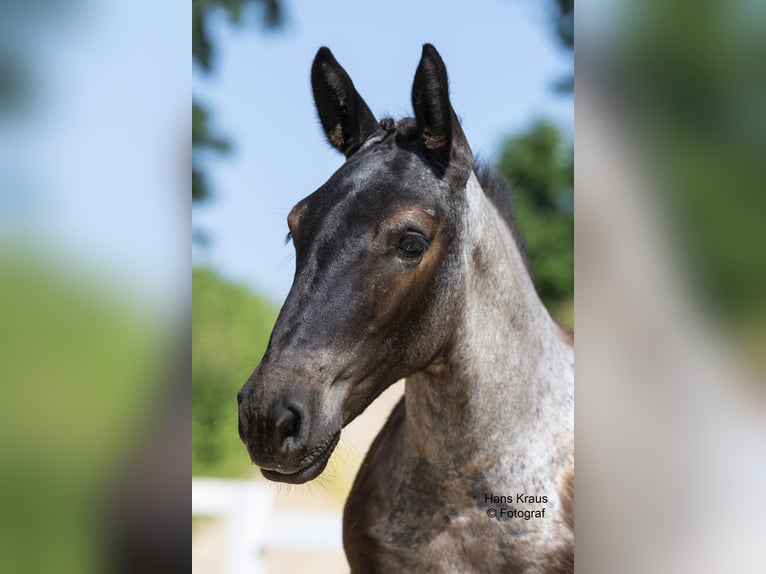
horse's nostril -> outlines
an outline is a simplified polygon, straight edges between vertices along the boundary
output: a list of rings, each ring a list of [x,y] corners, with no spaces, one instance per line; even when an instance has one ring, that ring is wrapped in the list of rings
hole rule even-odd
[[[299,433],[300,429],[300,417],[299,413],[295,409],[289,409],[293,416],[291,424],[285,428],[283,437],[286,439],[292,437],[297,437]]]
[[[277,422],[275,431],[275,436],[278,450],[284,451],[288,450],[289,446],[296,441],[300,432],[302,420],[300,409],[293,406],[285,408]]]
[[[240,405],[241,405],[244,399],[244,395],[242,390],[240,390],[237,394],[237,404]]]

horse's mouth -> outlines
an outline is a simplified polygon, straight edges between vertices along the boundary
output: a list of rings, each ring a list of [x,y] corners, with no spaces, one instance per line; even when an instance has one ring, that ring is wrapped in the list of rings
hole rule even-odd
[[[340,430],[326,443],[325,446],[310,454],[303,462],[303,466],[300,470],[290,473],[281,472],[277,470],[268,470],[261,467],[261,472],[264,477],[273,481],[294,484],[301,484],[314,479],[320,475],[324,470],[328,462],[331,455],[338,443],[340,438]]]

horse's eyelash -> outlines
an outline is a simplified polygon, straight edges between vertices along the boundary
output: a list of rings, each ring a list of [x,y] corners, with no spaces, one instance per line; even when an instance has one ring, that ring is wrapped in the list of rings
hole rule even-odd
[[[291,242],[293,237],[291,232],[289,231],[288,231],[284,239],[284,241],[285,245]]]

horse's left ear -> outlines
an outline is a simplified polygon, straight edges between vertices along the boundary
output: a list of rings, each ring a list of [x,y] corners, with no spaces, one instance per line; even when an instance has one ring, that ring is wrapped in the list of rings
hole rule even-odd
[[[449,99],[448,78],[446,68],[437,50],[430,44],[424,44],[421,59],[416,72],[412,89],[412,100],[416,120],[421,131],[421,143],[426,154],[437,167],[444,171],[452,164],[470,168],[472,163],[470,148]]]
[[[349,76],[336,60],[328,48],[322,47],[317,52],[311,69],[311,82],[318,114],[329,143],[344,154],[348,158],[356,152],[365,140],[378,130],[379,126],[368,106],[356,90]]]

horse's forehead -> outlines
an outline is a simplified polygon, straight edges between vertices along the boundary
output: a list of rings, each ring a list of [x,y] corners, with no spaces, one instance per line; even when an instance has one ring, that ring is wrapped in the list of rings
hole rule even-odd
[[[346,210],[350,212],[361,211],[384,211],[398,208],[403,201],[429,207],[431,212],[437,207],[440,200],[437,187],[438,182],[413,154],[400,150],[384,150],[378,153],[371,152],[347,162],[319,189],[310,197],[313,216],[322,217],[331,211]]]

